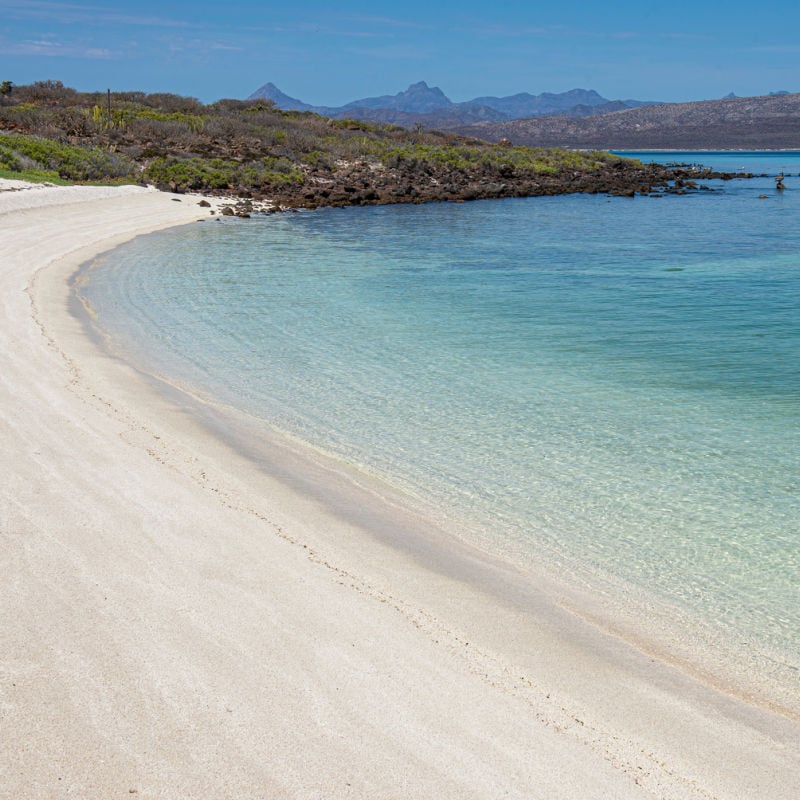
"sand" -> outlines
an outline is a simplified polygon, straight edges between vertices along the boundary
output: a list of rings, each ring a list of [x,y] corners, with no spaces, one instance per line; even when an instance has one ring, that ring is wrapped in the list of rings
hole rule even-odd
[[[68,280],[82,262],[144,232],[210,217],[193,199],[136,188],[18,188],[0,185],[0,570],[0,797],[5,798],[347,798],[548,798],[742,798],[763,800],[800,797],[800,724],[796,717],[746,703],[577,614],[556,584],[472,548],[438,527],[421,508],[318,454],[301,450],[265,433],[265,456],[258,464],[213,431],[219,421],[176,392],[161,391],[124,363],[103,353],[69,309]]]

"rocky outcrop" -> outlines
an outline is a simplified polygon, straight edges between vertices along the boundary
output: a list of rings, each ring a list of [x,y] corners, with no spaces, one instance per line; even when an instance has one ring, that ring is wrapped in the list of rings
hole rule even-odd
[[[436,174],[422,174],[414,168],[376,170],[365,162],[358,162],[338,171],[335,177],[311,176],[303,186],[282,189],[269,195],[272,202],[283,208],[315,208],[323,206],[342,207],[346,206],[436,202],[462,202],[482,199],[555,195],[571,193],[607,194],[612,196],[649,197],[672,193],[681,194],[710,190],[701,181],[723,178],[748,177],[688,166],[671,167],[620,160],[594,170],[575,170],[552,174],[534,174],[511,170],[502,176],[444,170]]]
[[[59,88],[55,97],[39,99],[41,86],[16,89],[13,103],[0,107],[0,129],[17,119],[26,122],[25,135],[0,133],[7,161],[73,180],[133,179],[175,193],[195,192],[248,200],[254,208],[232,208],[234,214],[245,215],[257,210],[255,204],[270,199],[285,207],[308,207],[468,200],[584,192],[635,196],[700,190],[687,182],[713,176],[696,172],[682,174],[662,166],[645,165],[600,152],[520,147],[514,135],[501,138],[496,144],[441,131],[413,130],[353,120],[335,120],[308,113],[283,112],[262,101],[220,101],[207,107],[193,99],[158,95],[112,96],[116,117],[106,118],[93,96]],[[791,96],[770,99],[785,104]]]

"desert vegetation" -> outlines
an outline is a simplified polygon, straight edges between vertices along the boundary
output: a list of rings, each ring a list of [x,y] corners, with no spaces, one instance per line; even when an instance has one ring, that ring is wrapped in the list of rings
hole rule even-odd
[[[345,119],[330,119],[308,112],[280,111],[270,101],[225,99],[208,105],[187,96],[135,92],[82,93],[51,80],[18,87],[8,80],[0,84],[0,168],[5,174],[83,182],[99,181],[148,183],[178,192],[193,191],[276,199],[287,205],[304,206],[449,200],[559,193],[567,191],[649,191],[667,181],[666,171],[620,159],[607,153],[513,146],[509,141],[494,144],[445,132],[404,129],[394,125]]]

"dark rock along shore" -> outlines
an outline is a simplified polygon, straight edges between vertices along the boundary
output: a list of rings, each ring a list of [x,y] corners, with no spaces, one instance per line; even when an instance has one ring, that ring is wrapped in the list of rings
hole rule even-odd
[[[610,163],[601,170],[563,172],[555,174],[516,174],[512,170],[499,179],[479,175],[449,174],[417,174],[410,170],[377,169],[366,163],[355,163],[335,176],[311,174],[304,185],[283,188],[266,195],[244,191],[237,195],[257,202],[269,201],[280,208],[306,208],[436,202],[460,202],[493,198],[526,197],[579,193],[597,194],[624,197],[682,194],[709,189],[702,181],[717,179],[750,178],[750,173],[723,173],[695,166],[665,166],[621,160]],[[162,186],[158,188],[173,190],[177,187]]]

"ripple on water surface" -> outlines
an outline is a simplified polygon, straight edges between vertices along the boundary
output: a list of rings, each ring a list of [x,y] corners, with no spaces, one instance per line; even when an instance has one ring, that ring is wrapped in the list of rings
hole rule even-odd
[[[199,225],[152,234],[122,247],[96,265],[84,290],[97,314],[97,322],[131,359],[240,407],[442,506],[460,509],[488,532],[486,542],[517,559],[547,558],[661,599],[791,677],[800,662],[798,456],[800,441],[800,207],[788,193],[774,202],[755,202],[765,186],[755,181],[716,193],[658,201],[565,197],[449,205],[332,210]]]

